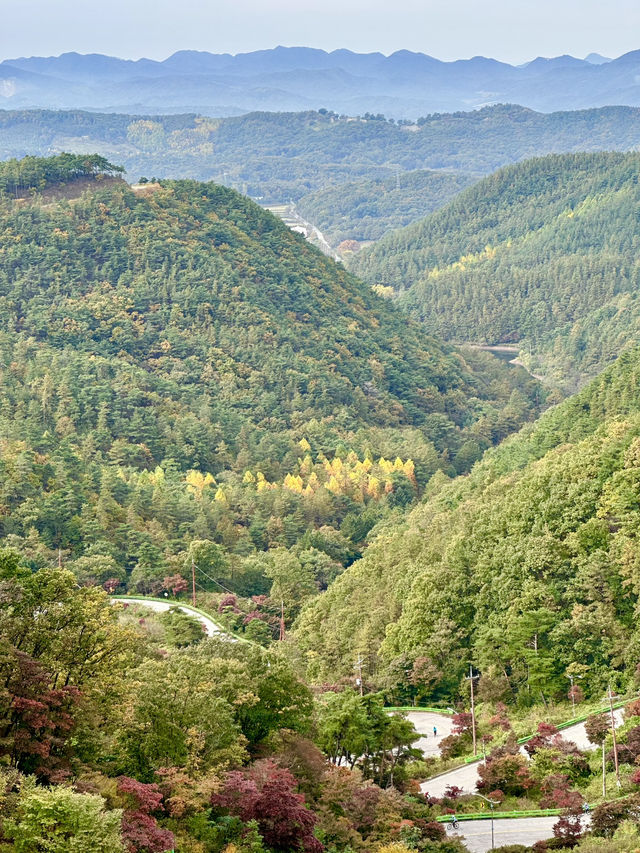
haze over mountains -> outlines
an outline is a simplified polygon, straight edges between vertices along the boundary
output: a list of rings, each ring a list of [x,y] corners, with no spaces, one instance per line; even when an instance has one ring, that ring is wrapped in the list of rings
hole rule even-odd
[[[57,57],[12,58],[0,63],[0,105],[8,109],[45,107],[62,109],[89,108],[98,110],[169,113],[188,110],[215,116],[227,116],[255,110],[296,111],[325,107],[345,114],[382,113],[395,118],[416,118],[427,113],[475,109],[491,103],[517,103],[542,111],[577,109],[614,104],[640,106],[640,51],[633,51],[611,60],[594,53],[582,60],[568,55],[548,59],[541,57],[519,67],[481,56],[447,63],[427,55],[403,50],[386,57],[380,53],[359,54],[345,49],[329,53],[315,48],[278,48],[235,55],[180,50],[162,62],[146,59],[134,61],[94,54],[67,53]]]

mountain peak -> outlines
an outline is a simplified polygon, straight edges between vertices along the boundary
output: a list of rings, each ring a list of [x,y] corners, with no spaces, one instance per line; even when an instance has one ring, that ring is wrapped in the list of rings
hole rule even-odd
[[[592,52],[585,57],[585,61],[591,64],[595,65],[599,65],[608,63],[612,61],[610,57],[606,57],[598,53]]]

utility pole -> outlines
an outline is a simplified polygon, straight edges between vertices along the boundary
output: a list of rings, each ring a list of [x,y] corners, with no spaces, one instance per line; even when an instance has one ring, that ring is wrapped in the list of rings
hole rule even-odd
[[[475,716],[474,687],[473,680],[479,676],[473,676],[473,667],[471,663],[470,666],[468,679],[470,682],[471,704],[472,728],[473,749],[474,755],[477,755],[476,719]]]
[[[575,697],[573,688],[574,686],[574,679],[572,675],[569,675],[568,677],[570,681],[570,690],[572,705],[572,710],[573,716],[575,719]]]
[[[192,577],[192,605],[195,609],[196,605],[196,596],[195,573],[195,562],[193,556],[191,561]]]
[[[613,705],[613,696],[610,683],[609,682],[608,695],[610,707],[611,723],[613,743],[614,758],[616,777],[616,782],[617,788],[621,786],[619,771],[619,764],[618,760],[615,727],[615,721]]]
[[[494,806],[493,802],[490,803],[491,815],[491,849],[493,850],[495,849],[494,828],[494,813],[493,815]]]
[[[359,687],[360,696],[363,696],[363,692],[362,669],[362,665],[363,661],[361,656],[359,653],[358,658],[354,668],[358,669],[358,673],[357,684]]]

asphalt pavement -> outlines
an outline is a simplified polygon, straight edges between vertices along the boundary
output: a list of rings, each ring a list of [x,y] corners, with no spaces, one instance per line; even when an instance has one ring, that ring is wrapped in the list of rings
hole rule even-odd
[[[538,818],[499,819],[494,821],[494,829],[495,847],[510,844],[521,844],[529,846],[540,840],[544,840],[553,837],[553,826],[558,821],[558,817],[536,817]],[[447,826],[447,836],[460,838],[471,853],[485,853],[492,849],[491,838],[491,820],[477,820],[475,821],[460,821],[456,831]]]
[[[439,797],[443,796],[446,788],[454,785],[459,787],[466,793],[475,793],[478,779],[478,766],[481,761],[477,761],[427,780],[421,784],[420,788],[423,793],[428,793],[432,796]],[[560,733],[564,739],[573,742],[582,750],[589,751],[595,749],[594,745],[589,742],[586,733],[584,723],[579,723],[561,730]],[[614,710],[614,716],[617,728],[623,721],[623,708]],[[528,757],[523,745],[520,751]]]
[[[440,741],[452,732],[453,725],[451,716],[423,711],[410,711],[406,715],[420,734],[420,738],[414,742],[413,746],[422,750],[424,756],[438,756]],[[437,732],[434,736],[434,726]]]

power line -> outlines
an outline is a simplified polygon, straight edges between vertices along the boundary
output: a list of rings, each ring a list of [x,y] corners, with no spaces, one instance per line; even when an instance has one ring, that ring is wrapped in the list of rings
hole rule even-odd
[[[217,580],[209,575],[200,567],[196,563],[192,563],[193,567],[199,571],[202,575],[210,581],[218,586],[223,590],[231,594],[235,594],[234,592],[226,587]]]

